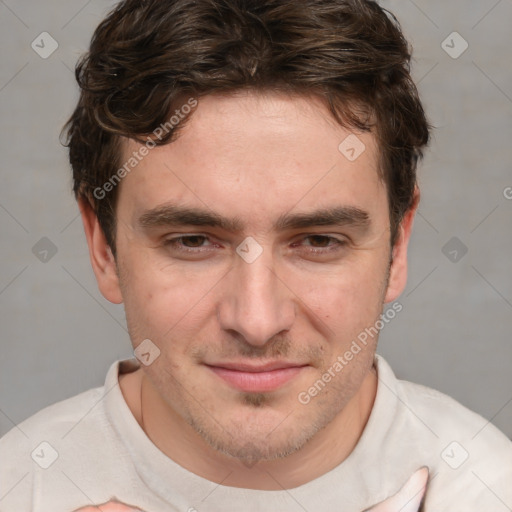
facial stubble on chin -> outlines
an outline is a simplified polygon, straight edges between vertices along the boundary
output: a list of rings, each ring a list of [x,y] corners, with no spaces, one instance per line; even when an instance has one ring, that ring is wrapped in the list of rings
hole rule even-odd
[[[264,393],[243,393],[241,396],[241,401],[243,405],[255,408],[256,409],[261,408],[266,405],[268,405],[271,399],[269,395]]]

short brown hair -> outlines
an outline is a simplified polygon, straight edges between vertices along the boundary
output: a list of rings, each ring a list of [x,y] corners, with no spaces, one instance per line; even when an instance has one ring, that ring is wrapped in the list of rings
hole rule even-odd
[[[92,38],[89,51],[77,63],[76,76],[81,92],[77,107],[64,128],[73,174],[75,196],[89,200],[115,255],[115,210],[117,186],[102,188],[119,170],[121,155],[120,136],[139,140],[154,133],[187,98],[248,88],[314,95],[323,100],[336,120],[343,126],[375,133],[380,149],[380,173],[387,187],[391,230],[391,245],[395,242],[399,224],[412,203],[416,177],[417,162],[429,140],[429,127],[410,72],[411,52],[395,17],[372,0],[123,0],[98,26]],[[180,122],[161,137],[151,139],[158,145],[170,142],[184,122]],[[105,197],[97,198],[98,186]]]

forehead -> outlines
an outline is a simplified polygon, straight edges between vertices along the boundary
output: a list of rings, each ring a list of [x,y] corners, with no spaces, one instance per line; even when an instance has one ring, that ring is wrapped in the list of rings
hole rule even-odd
[[[121,204],[129,201],[135,214],[149,207],[156,207],[169,202],[204,207],[217,212],[241,218],[246,215],[256,220],[266,215],[273,216],[272,221],[285,210],[296,207],[304,211],[324,206],[331,207],[338,204],[367,210],[375,209],[379,201],[386,201],[385,187],[378,172],[378,150],[374,135],[370,133],[355,133],[350,129],[341,127],[332,117],[321,100],[313,97],[245,92],[228,95],[210,95],[202,98],[190,119],[181,127],[177,138],[169,144],[152,149],[122,181],[119,200]],[[124,159],[128,158],[140,149],[140,144],[130,141],[124,144]]]

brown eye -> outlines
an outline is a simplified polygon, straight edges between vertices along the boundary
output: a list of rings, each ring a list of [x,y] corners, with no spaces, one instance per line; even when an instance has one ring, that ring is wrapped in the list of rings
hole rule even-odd
[[[307,236],[312,243],[310,244],[314,247],[328,247],[328,244],[331,242],[332,238],[327,236],[321,235],[312,235],[308,237]]]
[[[347,243],[346,242],[337,238],[331,236],[325,235],[315,235],[317,234],[304,237],[304,240],[310,240],[310,244],[304,244],[310,248],[308,252],[319,253],[326,253],[338,250]]]
[[[181,237],[182,242],[185,242],[182,244],[188,247],[200,247],[206,238],[206,237],[199,235],[195,235],[193,236],[189,236]]]
[[[174,250],[186,252],[200,252],[198,249],[206,248],[210,246],[202,244],[209,239],[203,235],[183,235],[171,239],[167,239],[163,242],[165,246],[170,247]]]

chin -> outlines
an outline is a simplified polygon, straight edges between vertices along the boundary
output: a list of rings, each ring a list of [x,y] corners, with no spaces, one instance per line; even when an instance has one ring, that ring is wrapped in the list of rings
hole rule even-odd
[[[246,465],[252,465],[259,461],[270,461],[284,458],[299,450],[323,427],[313,422],[307,428],[301,419],[291,414],[276,414],[259,409],[249,414],[230,421],[230,425],[221,425],[213,421],[194,418],[188,422],[210,447],[223,454],[241,461]],[[288,417],[294,419],[294,424],[285,425]]]

